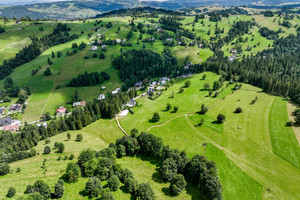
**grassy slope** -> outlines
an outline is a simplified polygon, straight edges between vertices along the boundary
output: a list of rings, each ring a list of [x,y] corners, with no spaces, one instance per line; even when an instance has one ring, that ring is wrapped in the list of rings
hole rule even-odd
[[[231,161],[226,162],[234,161],[225,168],[221,164],[219,168],[222,181],[237,178],[236,183],[240,179],[245,180],[245,184],[235,184],[224,183],[224,199],[232,199],[231,193],[236,194],[235,199],[252,199],[259,198],[262,191],[264,199],[296,199],[298,194],[299,186],[296,184],[300,177],[300,170],[284,160],[272,153],[272,144],[270,139],[268,117],[274,97],[261,92],[260,89],[244,84],[242,89],[235,93],[228,96],[223,100],[224,94],[229,94],[230,90],[228,91],[224,90],[218,98],[205,97],[206,91],[200,91],[204,82],[211,82],[218,77],[209,73],[206,81],[200,81],[200,74],[191,78],[192,86],[188,88],[181,94],[175,94],[175,100],[168,98],[173,90],[178,92],[178,88],[183,84],[183,80],[163,93],[163,95],[154,101],[149,100],[145,98],[138,100],[143,108],[134,108],[135,114],[129,115],[120,121],[127,131],[135,127],[142,131],[146,131],[149,127],[153,126],[150,132],[162,137],[166,144],[170,145],[174,148],[178,148],[186,150],[189,156],[203,151],[202,143],[207,142],[220,149]],[[197,129],[194,125],[200,122],[201,117],[193,115],[189,117],[183,115],[189,113],[194,113],[199,110],[202,102],[209,106],[207,124]],[[223,125],[223,129],[213,124],[211,119],[215,119],[220,112],[226,115],[226,121]],[[176,114],[163,111],[167,102],[179,106],[179,110]],[[237,174],[241,177],[232,177],[225,172],[231,170],[233,163],[239,167],[242,171]],[[153,112],[159,112],[161,118],[160,122],[154,124],[147,121],[152,117]],[[243,109],[243,114],[236,114],[232,112],[239,106]],[[249,104],[257,95],[259,100],[253,105]],[[239,191],[244,191],[245,196],[239,196]],[[264,191],[267,188],[271,188],[271,192]],[[278,133],[282,130],[276,130]],[[293,152],[292,149],[288,152]]]
[[[288,117],[286,101],[285,100],[278,97],[276,97],[273,102],[271,111],[270,111],[269,115],[270,131],[270,135],[272,143],[273,151],[275,154],[291,163],[297,167],[300,168],[300,148],[294,133],[291,127],[286,127],[285,124],[287,121]]]
[[[2,55],[0,58],[0,63],[1,65],[4,60],[8,60],[14,57],[22,48],[31,43],[29,36],[35,36],[40,37],[48,34],[52,31],[54,26],[50,23],[41,24],[37,25],[29,25],[25,23],[24,24],[16,25],[4,26],[5,30],[7,31],[1,34],[0,35],[0,54]],[[43,27],[45,31],[39,31],[39,27]],[[19,30],[16,29],[20,27],[23,29]]]
[[[189,185],[187,186],[185,191],[183,191],[180,195],[175,197],[170,194],[169,187],[169,183],[162,180],[159,174],[158,169],[159,164],[153,162],[146,159],[140,158],[128,157],[124,157],[126,158],[118,159],[117,162],[124,168],[128,168],[133,174],[135,179],[140,183],[149,183],[154,191],[157,199],[161,200],[164,199],[172,199],[176,200],[187,199],[199,199],[203,198],[200,193],[199,193],[195,187]]]
[[[7,184],[0,184],[0,199],[4,198],[9,187],[14,186],[17,191],[17,196],[22,196],[28,184],[32,184],[37,180],[41,179],[46,182],[52,187],[64,173],[69,160],[65,161],[63,159],[65,155],[69,156],[72,152],[74,154],[76,160],[80,151],[87,148],[98,150],[105,148],[112,142],[123,135],[116,125],[116,122],[112,120],[100,120],[79,131],[70,131],[71,136],[71,140],[67,142],[67,132],[65,132],[50,138],[51,142],[48,146],[53,147],[55,141],[62,142],[65,144],[65,152],[61,154],[55,153],[53,149],[50,155],[43,155],[43,150],[46,145],[43,140],[35,148],[40,155],[27,159],[15,162],[11,164],[11,167],[14,172],[5,176],[0,176],[0,182]],[[81,198],[78,188],[84,188],[86,179],[83,179],[84,184],[79,183],[77,184],[66,184],[66,199],[77,199]],[[83,142],[77,142],[74,141],[78,133],[83,134]],[[45,175],[43,172],[42,163],[45,158],[47,159],[46,165],[47,167],[47,171]],[[21,172],[16,173],[16,168],[21,167]],[[58,156],[62,156],[62,160],[57,161]]]

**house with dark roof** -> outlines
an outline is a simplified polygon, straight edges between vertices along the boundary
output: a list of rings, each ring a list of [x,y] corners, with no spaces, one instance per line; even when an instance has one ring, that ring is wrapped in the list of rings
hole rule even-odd
[[[127,102],[126,106],[130,107],[131,108],[135,106],[136,105],[136,101],[133,99],[131,99],[131,100]]]
[[[0,127],[2,127],[10,125],[13,123],[13,119],[12,119],[9,117],[4,117],[6,118],[1,118],[0,121]]]
[[[5,109],[6,108],[2,107],[0,109],[0,115],[3,115],[5,113]]]
[[[22,110],[23,107],[22,104],[14,104],[11,106],[9,106],[9,111],[18,111]]]

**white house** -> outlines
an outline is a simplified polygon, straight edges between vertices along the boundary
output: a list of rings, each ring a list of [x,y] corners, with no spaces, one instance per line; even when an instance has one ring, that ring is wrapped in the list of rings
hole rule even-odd
[[[103,90],[107,88],[104,86],[100,88]]]
[[[92,51],[96,51],[97,50],[97,46],[92,46],[91,49]]]
[[[135,106],[136,105],[136,101],[133,99],[131,99],[131,100],[127,102],[126,106],[130,107],[131,108]]]
[[[106,45],[102,45],[102,49],[105,50],[106,49]]]
[[[113,96],[115,94],[117,94],[122,91],[121,90],[120,88],[117,88],[113,91],[112,92]]]
[[[123,117],[127,115],[129,111],[127,108],[126,110],[120,111],[122,112],[118,115],[121,117]]]
[[[102,100],[106,99],[106,96],[104,94],[100,94],[98,98],[98,100]]]
[[[85,106],[86,105],[85,101],[79,101],[81,102],[77,102],[73,103],[73,107],[80,106]]]

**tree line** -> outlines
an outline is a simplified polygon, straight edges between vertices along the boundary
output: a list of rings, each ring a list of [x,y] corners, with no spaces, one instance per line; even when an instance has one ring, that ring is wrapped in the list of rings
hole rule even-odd
[[[172,56],[171,52],[167,49],[161,54],[151,50],[147,50],[143,49],[139,50],[132,49],[121,53],[120,55],[113,60],[113,65],[116,69],[120,70],[120,74],[121,80],[125,83],[126,87],[131,87],[135,82],[142,81],[147,78],[159,77],[168,76],[177,71],[178,66],[177,65],[177,59]]]
[[[116,158],[121,158],[125,156],[134,157],[146,157],[152,161],[160,164],[159,171],[163,182],[170,182],[169,189],[170,193],[174,196],[179,195],[186,187],[188,181],[195,186],[209,199],[222,199],[222,187],[218,177],[217,168],[214,161],[210,161],[204,156],[196,155],[189,159],[184,151],[180,151],[176,149],[171,149],[163,144],[162,139],[151,134],[143,132],[139,134],[137,129],[133,129],[130,136],[124,136],[121,138],[117,139],[115,143],[111,143],[108,148],[103,149],[99,151],[95,151],[90,148],[82,151],[79,155],[77,163],[72,162],[68,164],[63,179],[70,183],[74,183],[78,181],[80,177],[89,177],[84,191],[91,197],[105,196],[106,192],[117,191],[120,187],[120,181],[124,184],[126,190],[131,194],[133,198],[142,199],[156,199],[155,193],[149,184],[145,183],[139,183],[133,176],[132,172],[116,163]],[[102,181],[107,181],[108,191],[103,190]]]
[[[97,73],[99,72],[94,72],[88,73],[87,70],[84,74],[78,75],[78,77],[77,78],[73,78],[67,85],[67,86],[72,87],[90,86],[92,86],[100,83],[100,84],[110,79],[110,76],[105,72]]]
[[[27,46],[26,46],[16,54],[15,58],[13,58],[7,61],[5,60],[0,68],[0,80],[4,78],[10,74],[13,70],[13,69],[31,61],[36,58],[45,50],[53,46],[70,41],[79,37],[75,34],[70,35],[68,32],[71,29],[65,24],[59,23],[54,29],[52,33],[48,35],[38,38],[34,36],[30,37],[32,41],[32,43]]]

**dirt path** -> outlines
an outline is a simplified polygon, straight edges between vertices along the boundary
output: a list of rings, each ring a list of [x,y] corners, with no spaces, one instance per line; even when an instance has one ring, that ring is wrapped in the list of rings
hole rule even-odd
[[[117,123],[118,126],[125,135],[130,136],[128,134],[123,128],[120,124],[118,118],[118,114],[117,117],[115,119]]]
[[[292,116],[292,112],[297,108],[297,106],[289,102],[287,104],[287,109],[289,120],[293,121],[294,120],[294,116]],[[298,141],[299,147],[300,145],[300,127],[298,127],[292,126],[292,129]]]
[[[196,113],[189,113],[191,114],[186,114],[180,115],[170,119],[165,122],[164,123],[152,126],[147,129],[147,132],[153,128],[158,127],[164,126],[165,125],[171,121],[175,119],[180,117],[184,117],[185,115],[185,117],[190,116]]]

